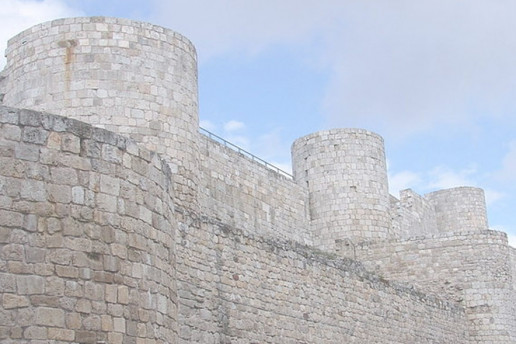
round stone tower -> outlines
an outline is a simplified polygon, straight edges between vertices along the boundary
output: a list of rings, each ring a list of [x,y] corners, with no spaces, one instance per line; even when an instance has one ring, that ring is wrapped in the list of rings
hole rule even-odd
[[[479,231],[488,229],[486,205],[484,193],[483,189],[472,187],[458,187],[454,188],[441,190],[427,194],[425,196],[434,206],[436,215],[438,231],[443,232]]]
[[[92,17],[55,20],[32,27],[11,39],[6,52],[7,62],[5,73],[8,77],[3,105],[44,111],[73,118],[130,137],[143,144],[150,150],[163,154],[171,163],[175,171],[176,195],[180,202],[193,202],[196,197],[198,154],[198,105],[196,52],[189,40],[175,32],[155,25],[118,18]]]
[[[295,182],[308,188],[311,225],[315,245],[321,249],[334,250],[336,240],[349,239],[356,243],[362,241],[387,238],[391,224],[389,213],[389,196],[383,139],[378,135],[368,131],[359,129],[336,129],[314,133],[294,141],[292,148],[293,171]]]

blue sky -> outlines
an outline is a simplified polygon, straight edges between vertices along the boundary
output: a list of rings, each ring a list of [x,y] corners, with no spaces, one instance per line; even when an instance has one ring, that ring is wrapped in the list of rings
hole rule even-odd
[[[516,219],[513,215],[516,205],[516,65],[516,3],[512,0],[419,0],[369,0],[365,1],[337,0],[310,1],[306,0],[150,0],[146,1],[72,0],[2,0],[0,11],[0,49],[4,49],[7,38],[34,24],[61,17],[98,15],[124,17],[162,25],[184,34],[196,45],[199,59],[200,125],[284,169],[290,169],[290,145],[296,138],[318,130],[336,127],[359,127],[374,131],[385,137],[391,193],[397,197],[399,190],[409,187],[422,194],[443,188],[466,185],[482,187],[486,193],[490,228],[508,231],[514,246],[516,242]]]

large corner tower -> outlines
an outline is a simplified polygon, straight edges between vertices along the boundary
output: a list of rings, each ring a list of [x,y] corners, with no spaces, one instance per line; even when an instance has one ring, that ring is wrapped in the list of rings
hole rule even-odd
[[[169,158],[176,173],[176,197],[183,202],[195,202],[196,174],[198,155],[198,139],[197,61],[195,49],[188,39],[170,30],[151,24],[116,18],[94,17],[62,19],[37,25],[17,35],[8,42],[6,74],[7,78],[3,105],[49,112],[79,120],[130,137],[143,144],[149,149],[163,154]]]

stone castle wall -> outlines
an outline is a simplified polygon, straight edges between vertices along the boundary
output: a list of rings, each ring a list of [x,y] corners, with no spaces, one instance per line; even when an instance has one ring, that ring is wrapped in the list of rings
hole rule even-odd
[[[148,343],[174,343],[177,335],[177,298],[174,243],[177,224],[175,219],[171,175],[167,165],[155,153],[138,146],[129,139],[75,120],[23,110],[0,107],[0,295],[0,340],[5,343],[24,343],[51,340],[57,343],[128,343],[143,339]]]
[[[292,146],[294,181],[198,133],[196,57],[194,47],[178,33],[149,24],[120,19],[95,17],[56,20],[25,31],[9,41],[7,66],[0,76],[0,104],[54,112],[65,117],[0,106],[0,325],[0,341],[19,342],[54,340],[60,343],[259,343],[335,343],[343,340],[372,343],[507,343],[516,340],[515,291],[516,255],[503,233],[488,230],[483,190],[475,188],[455,188],[421,196],[408,189],[401,192],[399,200],[389,195],[383,138],[362,129],[336,129],[315,133],[297,140]]]
[[[171,170],[158,156],[123,137],[70,119],[23,110],[1,107],[1,199],[2,305],[0,315],[7,320],[0,333],[4,342],[51,340],[62,342],[96,343],[104,341],[118,343],[144,340],[149,343],[200,342],[205,343],[250,341],[281,343],[296,341],[319,343],[335,343],[343,337],[371,343],[397,343],[401,339],[406,342],[431,343],[451,339],[457,343],[467,343],[468,329],[464,311],[461,307],[404,287],[384,281],[351,260],[339,260],[290,241],[283,241],[259,231],[254,235],[205,215],[200,218],[191,213],[189,223],[178,224],[176,218],[185,217],[185,209],[174,208]],[[367,307],[373,301],[376,307]]]
[[[178,279],[180,330],[181,343],[340,343],[344,342],[373,343],[469,343],[468,325],[464,309],[460,306],[383,279],[368,272],[358,263],[349,259],[340,259],[306,246],[269,237],[255,236],[205,217],[199,225],[180,229],[177,244],[178,257],[183,263],[178,268]]]
[[[514,296],[514,265],[511,261],[511,256],[514,249],[508,246],[506,233],[492,231],[465,231],[458,233],[447,233],[421,238],[372,243],[362,243],[355,246],[355,258],[363,263],[368,269],[393,280],[410,284],[463,306],[467,309],[466,315],[471,322],[471,338],[476,342],[512,343],[516,334],[516,311],[512,297]]]
[[[435,209],[434,205],[427,199],[423,196],[419,195],[410,189],[400,191],[400,199],[391,196],[391,207],[390,207],[393,229],[396,238],[406,238],[426,236],[438,234],[438,230]]]
[[[312,240],[307,219],[308,203],[308,194],[305,188],[298,185],[290,179],[241,155],[232,149],[201,135],[200,151],[201,155],[201,176],[200,188],[202,212],[222,222],[250,233],[278,237],[284,240],[293,240],[306,244],[311,244]]]

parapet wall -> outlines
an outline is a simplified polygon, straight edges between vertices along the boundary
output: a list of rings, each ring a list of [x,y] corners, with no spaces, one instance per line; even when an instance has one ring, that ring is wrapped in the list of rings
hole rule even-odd
[[[308,343],[327,344],[347,342],[380,344],[411,343],[470,343],[465,313],[462,307],[380,278],[368,272],[357,262],[347,259],[339,259],[335,257],[296,243],[265,237],[251,235],[213,219],[201,219],[199,227],[180,228],[178,233],[182,240],[177,240],[177,251],[182,263],[178,268],[178,279],[181,343]]]
[[[358,244],[354,248],[355,259],[361,261],[368,269],[393,280],[414,285],[421,289],[464,306],[471,325],[471,338],[476,343],[513,343],[516,339],[516,313],[514,303],[514,274],[511,259],[514,250],[508,246],[506,233],[485,230],[442,234],[405,240]]]
[[[310,232],[307,214],[308,210],[308,194],[307,190],[284,176],[251,160],[235,151],[201,134],[200,147],[201,168],[200,173],[200,192],[202,213],[214,218],[233,227],[239,228],[253,234],[275,237],[285,240],[293,240],[305,244],[312,244],[312,237]]]
[[[410,189],[401,190],[399,200],[391,196],[391,213],[394,237],[400,238],[423,237],[438,234],[438,230],[434,204],[424,197],[419,195]]]
[[[177,301],[175,251],[174,237],[177,226],[175,218],[171,176],[168,166],[154,153],[139,147],[129,139],[75,120],[1,106],[0,111],[0,339],[3,343],[69,342],[80,343],[128,343],[132,342],[159,343],[175,343],[177,335]]]
[[[88,343],[144,342],[148,343],[285,342],[333,343],[344,339],[372,343],[428,343],[441,342],[468,343],[468,332],[464,310],[458,306],[399,285],[391,284],[366,271],[356,262],[336,259],[296,243],[278,239],[261,230],[255,235],[204,215],[200,218],[174,207],[172,173],[158,155],[139,147],[131,140],[71,119],[0,106],[0,241],[2,263],[0,267],[0,316],[5,320],[0,327],[0,339],[6,343],[45,341]],[[189,224],[178,225],[175,218],[178,212],[190,218]],[[373,301],[376,307],[367,307]]]
[[[509,246],[510,258],[511,265],[512,269],[512,273],[513,279],[512,278],[513,284],[513,289],[516,293],[516,252],[516,248]]]

